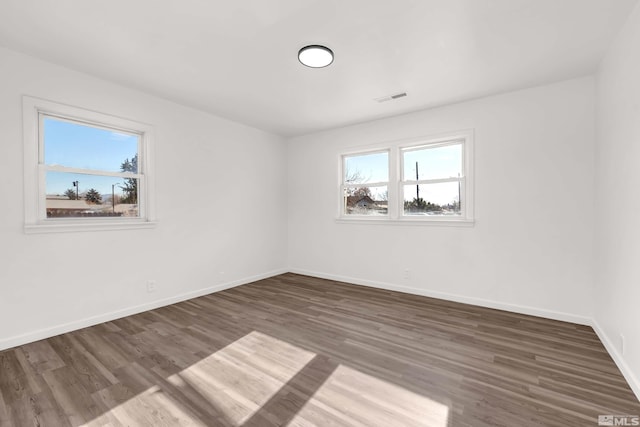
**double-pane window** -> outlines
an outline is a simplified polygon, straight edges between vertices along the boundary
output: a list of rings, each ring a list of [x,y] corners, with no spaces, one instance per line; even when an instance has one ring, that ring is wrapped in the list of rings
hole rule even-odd
[[[467,131],[442,137],[415,140],[411,143],[405,142],[392,143],[365,151],[341,155],[341,192],[340,217],[346,219],[377,219],[382,221],[465,222],[473,222],[473,198],[472,165],[473,146],[472,133]]]

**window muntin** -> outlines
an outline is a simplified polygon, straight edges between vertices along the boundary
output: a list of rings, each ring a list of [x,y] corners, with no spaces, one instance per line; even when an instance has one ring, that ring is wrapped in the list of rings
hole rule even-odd
[[[403,207],[402,212],[404,216],[436,215],[441,216],[461,216],[463,212],[464,170],[464,141],[450,141],[411,147],[406,147],[401,150],[402,166],[402,181]]]
[[[384,216],[388,215],[389,151],[370,152],[343,156],[342,166],[342,214],[350,216]]]

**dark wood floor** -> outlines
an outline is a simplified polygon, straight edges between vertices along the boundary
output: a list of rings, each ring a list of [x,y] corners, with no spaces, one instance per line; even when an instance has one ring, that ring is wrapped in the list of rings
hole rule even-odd
[[[399,293],[339,283],[292,274],[284,275],[0,352],[0,425],[5,426],[275,426],[279,425],[358,426],[597,426],[597,415],[616,414],[640,415],[640,405],[591,328],[577,325]]]

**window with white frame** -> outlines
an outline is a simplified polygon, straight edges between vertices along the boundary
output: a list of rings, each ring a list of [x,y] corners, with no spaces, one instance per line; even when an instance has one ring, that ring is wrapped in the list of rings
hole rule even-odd
[[[464,161],[464,141],[460,140],[401,148],[402,176],[403,216],[412,216],[436,215],[443,216],[462,216],[462,196],[465,190]]]
[[[342,211],[344,215],[355,216],[388,216],[389,155],[389,151],[368,152],[342,156]]]
[[[29,97],[24,97],[25,173],[25,231],[54,231],[144,227],[152,223],[152,212],[149,173],[151,128],[146,125],[117,117]]]
[[[454,134],[429,138],[429,137],[387,144],[383,147],[372,147],[370,151],[364,151],[342,155],[341,209],[340,216],[345,219],[380,219],[382,223],[391,221],[453,222],[473,222],[473,194],[472,167],[473,141],[471,132],[461,132]]]

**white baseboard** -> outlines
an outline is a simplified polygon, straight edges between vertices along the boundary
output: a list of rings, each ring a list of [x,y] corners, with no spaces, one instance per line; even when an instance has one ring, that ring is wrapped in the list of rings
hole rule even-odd
[[[0,340],[0,351],[14,347],[76,330],[154,309],[228,289],[288,272],[287,268],[276,270],[194,291],[147,303],[115,311],[94,316],[76,321],[66,323],[24,334],[3,339]]]
[[[591,325],[594,330],[610,355],[625,378],[627,382],[640,402],[640,382],[626,362],[618,350],[604,330],[594,318]]]
[[[445,300],[457,302],[529,315],[584,325],[592,326],[592,318],[572,314],[501,302],[429,290],[404,286],[383,282],[374,281],[338,275],[328,274],[300,269],[290,268],[289,271],[293,273],[349,283],[394,291],[430,297]]]

